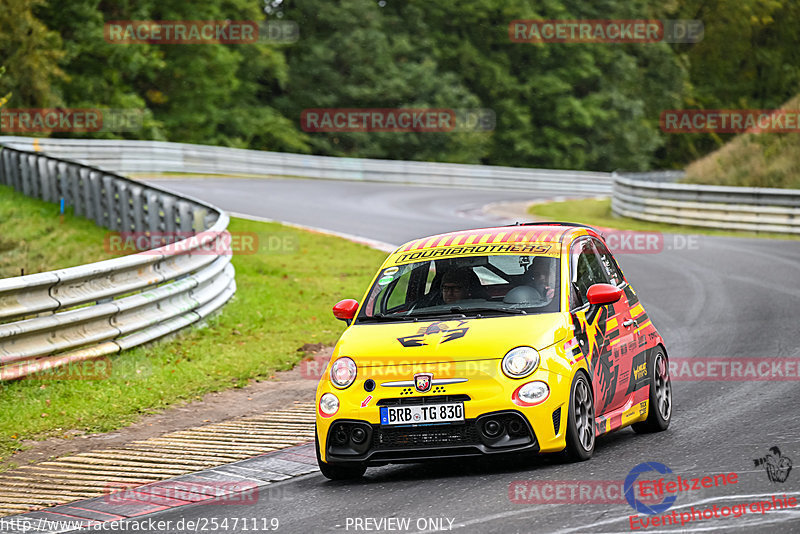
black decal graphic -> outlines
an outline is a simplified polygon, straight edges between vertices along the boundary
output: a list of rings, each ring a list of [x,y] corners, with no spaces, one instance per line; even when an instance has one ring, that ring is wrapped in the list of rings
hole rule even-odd
[[[400,343],[405,347],[416,347],[430,344],[426,341],[426,337],[442,334],[441,344],[461,338],[465,336],[469,328],[465,326],[466,321],[460,321],[455,328],[451,328],[444,322],[435,322],[427,326],[421,327],[417,334],[397,338]]]

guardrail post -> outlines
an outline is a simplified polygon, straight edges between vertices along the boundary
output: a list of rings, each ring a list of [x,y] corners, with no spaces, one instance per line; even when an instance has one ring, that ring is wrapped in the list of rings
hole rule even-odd
[[[156,191],[149,189],[145,192],[145,196],[147,204],[147,226],[146,230],[152,232],[163,232],[164,230],[163,226],[161,223],[161,215],[160,196]]]
[[[4,150],[2,146],[0,146],[0,184],[6,185],[10,185],[10,173],[8,169],[8,165],[10,152],[9,150]]]
[[[193,226],[192,207],[190,203],[179,199],[177,209],[179,220],[179,231],[183,234],[188,234],[192,232]]]
[[[163,219],[164,231],[169,235],[173,235],[176,231],[176,219],[175,200],[165,195],[160,195],[160,199],[161,209],[163,213]]]
[[[36,196],[33,189],[34,185],[34,180],[31,178],[32,174],[32,170],[30,164],[31,155],[25,154],[20,157],[19,165],[21,189],[22,193],[27,196]]]
[[[56,178],[55,182],[56,186],[56,200],[59,201],[63,198],[65,210],[67,206],[72,205],[71,192],[67,172],[67,165],[63,162],[56,161],[54,164]]]
[[[105,207],[104,213],[105,215],[105,223],[100,226],[104,226],[112,230],[119,231],[121,220],[119,206],[120,199],[117,190],[116,183],[114,177],[104,174],[101,179],[103,196]]]
[[[130,185],[126,183],[117,183],[118,205],[118,211],[120,220],[119,231],[124,232],[131,232],[133,225],[132,200],[130,196]]]
[[[128,194],[131,202],[130,211],[130,216],[132,221],[130,230],[136,232],[142,232],[146,229],[145,222],[145,218],[143,196],[143,187],[133,184],[128,187]]]
[[[81,193],[81,179],[78,168],[74,166],[66,166],[67,188],[69,191],[69,202],[73,207],[73,212],[75,216],[85,216],[83,197]]]
[[[91,220],[95,220],[96,205],[93,200],[91,175],[93,171],[87,168],[82,168],[79,170],[80,184],[82,192],[82,200],[84,212],[84,217]]]
[[[102,176],[100,172],[92,170],[88,174],[88,184],[90,192],[88,199],[92,204],[92,213],[95,223],[100,226],[103,226],[104,218],[104,211],[102,189]]]
[[[35,162],[37,174],[38,175],[39,191],[38,197],[47,202],[55,202],[55,199],[51,199],[50,197],[52,190],[52,185],[53,177],[50,171],[47,158],[37,157]]]

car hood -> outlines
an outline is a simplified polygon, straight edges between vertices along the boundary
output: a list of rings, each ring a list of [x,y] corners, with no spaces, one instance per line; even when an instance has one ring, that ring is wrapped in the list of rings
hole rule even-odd
[[[333,356],[350,356],[361,366],[379,366],[415,362],[460,361],[502,358],[510,349],[520,346],[531,346],[539,351],[567,337],[568,325],[566,316],[562,312],[523,316],[509,316],[393,323],[373,323],[353,325],[344,332]]]

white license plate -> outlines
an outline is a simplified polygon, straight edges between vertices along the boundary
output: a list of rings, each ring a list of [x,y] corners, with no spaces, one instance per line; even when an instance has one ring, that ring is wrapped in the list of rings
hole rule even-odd
[[[463,403],[449,403],[445,404],[416,405],[410,406],[384,406],[380,407],[380,417],[381,425],[397,425],[426,424],[448,422],[455,422],[464,421],[464,410]]]

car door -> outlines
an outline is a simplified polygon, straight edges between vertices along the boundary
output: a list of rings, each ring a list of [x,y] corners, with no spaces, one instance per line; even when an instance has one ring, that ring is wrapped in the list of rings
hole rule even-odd
[[[646,380],[646,371],[644,347],[646,343],[646,336],[639,333],[639,324],[632,315],[631,302],[638,303],[638,300],[622,274],[613,256],[602,241],[593,238],[593,242],[603,268],[610,284],[614,285],[623,291],[623,296],[614,306],[615,313],[619,335],[610,342],[613,360],[617,362],[619,371],[616,390],[611,409],[616,409],[632,400],[631,394]]]
[[[590,308],[586,295],[590,286],[600,283],[610,284],[612,280],[597,248],[598,240],[588,236],[584,236],[575,240],[570,248],[571,276],[570,308],[575,332],[591,370],[595,397],[595,412],[598,417],[623,405],[625,395],[620,393],[620,373],[627,358],[627,351],[623,352],[621,347],[626,346],[630,340],[628,332],[622,325],[625,315],[626,306],[623,299],[613,304],[601,306],[593,316],[589,315]]]

